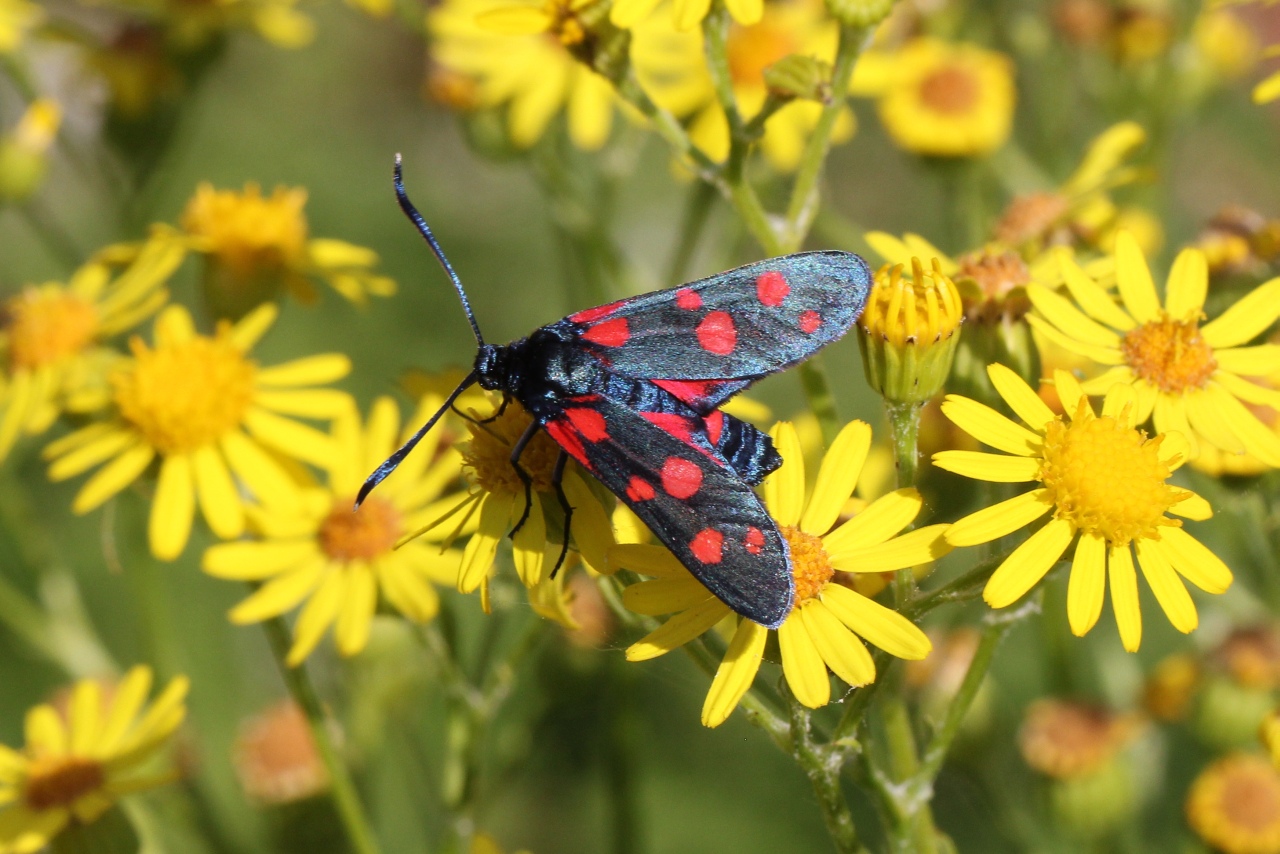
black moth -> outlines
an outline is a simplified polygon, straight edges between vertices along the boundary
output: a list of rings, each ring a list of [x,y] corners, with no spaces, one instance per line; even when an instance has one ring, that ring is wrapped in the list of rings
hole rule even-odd
[[[694,576],[735,612],[768,628],[777,628],[791,611],[795,592],[788,544],[752,489],[782,463],[767,434],[717,408],[757,380],[801,362],[849,331],[864,307],[873,277],[865,261],[855,254],[836,251],[807,252],[761,261],[667,290],[653,292],[575,313],[504,346],[485,344],[460,281],[432,233],[405,193],[398,154],[393,178],[399,204],[427,242],[456,288],[479,346],[474,366],[439,411],[364,482],[356,506],[398,465],[465,389],[475,383],[519,402],[534,419],[512,450],[511,463],[525,485],[527,518],[532,482],[518,460],[537,430],[545,429],[562,450],[552,475],[557,497],[565,512],[565,548],[572,509],[559,483],[570,455],[636,513]]]

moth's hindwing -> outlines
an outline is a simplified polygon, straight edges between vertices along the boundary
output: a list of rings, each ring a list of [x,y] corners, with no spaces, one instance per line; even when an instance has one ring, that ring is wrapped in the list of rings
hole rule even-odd
[[[747,482],[712,445],[705,433],[666,429],[669,419],[652,421],[643,414],[601,395],[584,395],[561,401],[561,409],[543,424],[554,440],[635,512],[682,564],[732,610],[766,627],[775,628],[789,615],[795,593],[787,543]]]

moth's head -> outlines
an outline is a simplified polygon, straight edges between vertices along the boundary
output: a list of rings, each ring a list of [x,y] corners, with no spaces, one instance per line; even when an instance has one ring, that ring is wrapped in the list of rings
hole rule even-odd
[[[498,346],[489,344],[481,344],[478,349],[474,367],[478,384],[486,390],[497,390],[501,388],[504,377],[504,371],[500,352],[502,348]]]

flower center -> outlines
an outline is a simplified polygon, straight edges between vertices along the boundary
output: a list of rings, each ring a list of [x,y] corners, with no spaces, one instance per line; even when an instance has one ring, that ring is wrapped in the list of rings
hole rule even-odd
[[[35,368],[51,364],[77,354],[93,341],[98,330],[98,315],[94,306],[77,296],[58,289],[32,289],[8,301],[4,309],[8,316],[5,323],[9,338],[9,360],[12,369]]]
[[[963,114],[972,110],[979,100],[980,84],[976,77],[968,70],[951,64],[930,72],[919,84],[919,94],[922,104],[936,112],[951,115]]]
[[[254,395],[256,367],[229,339],[229,326],[223,325],[215,337],[196,336],[188,340],[151,349],[137,337],[130,343],[135,357],[132,365],[112,376],[116,402],[123,417],[137,428],[151,445],[164,454],[186,453],[215,441],[236,427],[251,404]]]
[[[966,317],[976,320],[996,320],[1002,311],[1014,320],[1021,318],[1030,308],[1029,299],[1005,299],[1011,292],[1030,283],[1029,269],[1021,257],[1016,252],[985,249],[981,251],[967,254],[958,259],[959,267],[954,277],[959,282],[972,281],[983,297],[979,300],[965,300]]]
[[[391,552],[403,532],[402,516],[392,504],[376,495],[370,495],[356,512],[351,511],[355,496],[346,497],[338,501],[320,526],[318,537],[322,550],[331,558],[338,561],[369,560]]]
[[[821,538],[789,526],[781,526],[780,530],[789,543],[796,591],[794,607],[799,607],[803,602],[818,596],[835,574],[822,542]]]
[[[553,19],[547,31],[563,46],[570,47],[580,44],[586,40],[587,30],[572,3],[561,0],[549,0],[545,7],[545,11]]]
[[[1163,515],[1183,494],[1165,482],[1170,475],[1169,467],[1159,459],[1158,450],[1163,437],[1148,439],[1143,432],[1123,426],[1113,417],[1089,418],[1082,403],[1076,419],[1068,424],[1057,419],[1046,426],[1043,454],[1039,477],[1057,509],[1056,517],[1066,519],[1082,530],[1103,535],[1113,546],[1124,546],[1139,537],[1155,537],[1158,526],[1180,523]]]
[[[1225,775],[1222,784],[1220,806],[1224,815],[1232,825],[1249,833],[1266,833],[1274,835],[1280,822],[1280,781],[1272,770],[1261,763],[1257,766],[1247,766],[1242,763],[1233,769],[1234,773]]]
[[[205,249],[213,254],[221,264],[240,277],[276,272],[305,264],[308,227],[303,211],[307,197],[305,190],[277,187],[268,199],[256,184],[247,184],[243,193],[215,190],[209,183],[199,185],[195,196],[188,204],[182,217],[182,227],[192,235],[206,242]]]
[[[484,423],[469,422],[467,426],[472,438],[463,450],[464,464],[472,469],[478,485],[487,492],[498,494],[523,494],[524,487],[510,461],[513,448],[532,420],[524,409],[514,402],[508,405],[502,415]],[[547,491],[551,489],[554,466],[560,452],[559,446],[543,431],[539,431],[527,445],[520,458],[520,466],[529,475],[536,490]]]
[[[763,84],[765,69],[787,56],[797,52],[799,48],[787,30],[767,21],[746,27],[735,25],[731,30],[727,45],[727,51],[730,75],[735,84],[742,86],[759,86]]]
[[[1128,364],[1137,375],[1166,392],[1179,393],[1204,387],[1218,367],[1212,347],[1203,339],[1196,321],[1178,322],[1167,317],[1147,323],[1126,333],[1121,345],[1122,352]]]
[[[98,761],[69,756],[60,756],[34,760],[30,763],[28,775],[23,788],[23,796],[27,806],[34,811],[41,811],[70,805],[79,798],[103,786],[106,778],[104,769]]]

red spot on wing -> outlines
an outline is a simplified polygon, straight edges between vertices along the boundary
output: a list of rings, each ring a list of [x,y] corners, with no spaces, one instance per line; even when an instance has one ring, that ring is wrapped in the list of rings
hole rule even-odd
[[[721,533],[709,528],[705,528],[698,533],[689,544],[689,549],[694,558],[705,564],[712,564],[719,563],[722,559],[723,542],[724,538]]]
[[[632,476],[626,490],[626,497],[635,502],[651,500],[656,494],[652,485],[643,479],[637,476]]]
[[[550,421],[545,426],[546,431],[560,447],[572,456],[581,464],[590,471],[593,467],[586,457],[584,446],[576,433],[570,425],[564,421]]]
[[[756,280],[757,298],[765,306],[775,307],[780,306],[790,290],[789,286],[783,274],[777,271],[769,271],[760,275]]]
[[[583,332],[581,337],[585,340],[602,346],[619,347],[625,344],[630,338],[628,320],[624,317],[602,321],[591,326]]]
[[[608,438],[608,434],[605,420],[601,414],[593,409],[581,407],[573,407],[565,410],[565,415],[581,438],[593,443],[603,441]]]
[[[692,381],[670,380],[653,380],[653,384],[663,389],[682,401],[692,406],[696,406],[709,397],[719,384],[715,381],[702,380]]]
[[[811,334],[817,330],[821,325],[822,321],[821,316],[817,311],[809,310],[801,314],[798,321],[800,329],[807,334]]]
[[[581,311],[570,316],[568,319],[574,323],[585,324],[598,320],[611,314],[621,307],[624,301],[618,301],[612,303],[588,309]]]
[[[703,303],[702,299],[698,293],[688,288],[681,288],[676,295],[676,303],[679,308],[687,310],[695,310],[701,307]]]
[[[663,489],[672,497],[682,500],[690,498],[697,493],[702,484],[703,474],[698,465],[694,462],[676,457],[668,457],[663,466],[661,474]]]
[[[761,552],[765,543],[765,538],[763,532],[758,528],[750,525],[744,538],[744,546],[749,553],[755,555]]]
[[[709,352],[720,355],[728,355],[736,348],[737,334],[733,318],[725,311],[712,311],[699,324],[696,331],[700,346]]]
[[[651,423],[685,443],[692,444],[694,426],[689,418],[682,415],[667,413],[641,412],[642,416]]]
[[[706,416],[704,418],[708,440],[713,446],[717,444],[723,429],[724,419],[724,413],[719,410],[714,410]]]

